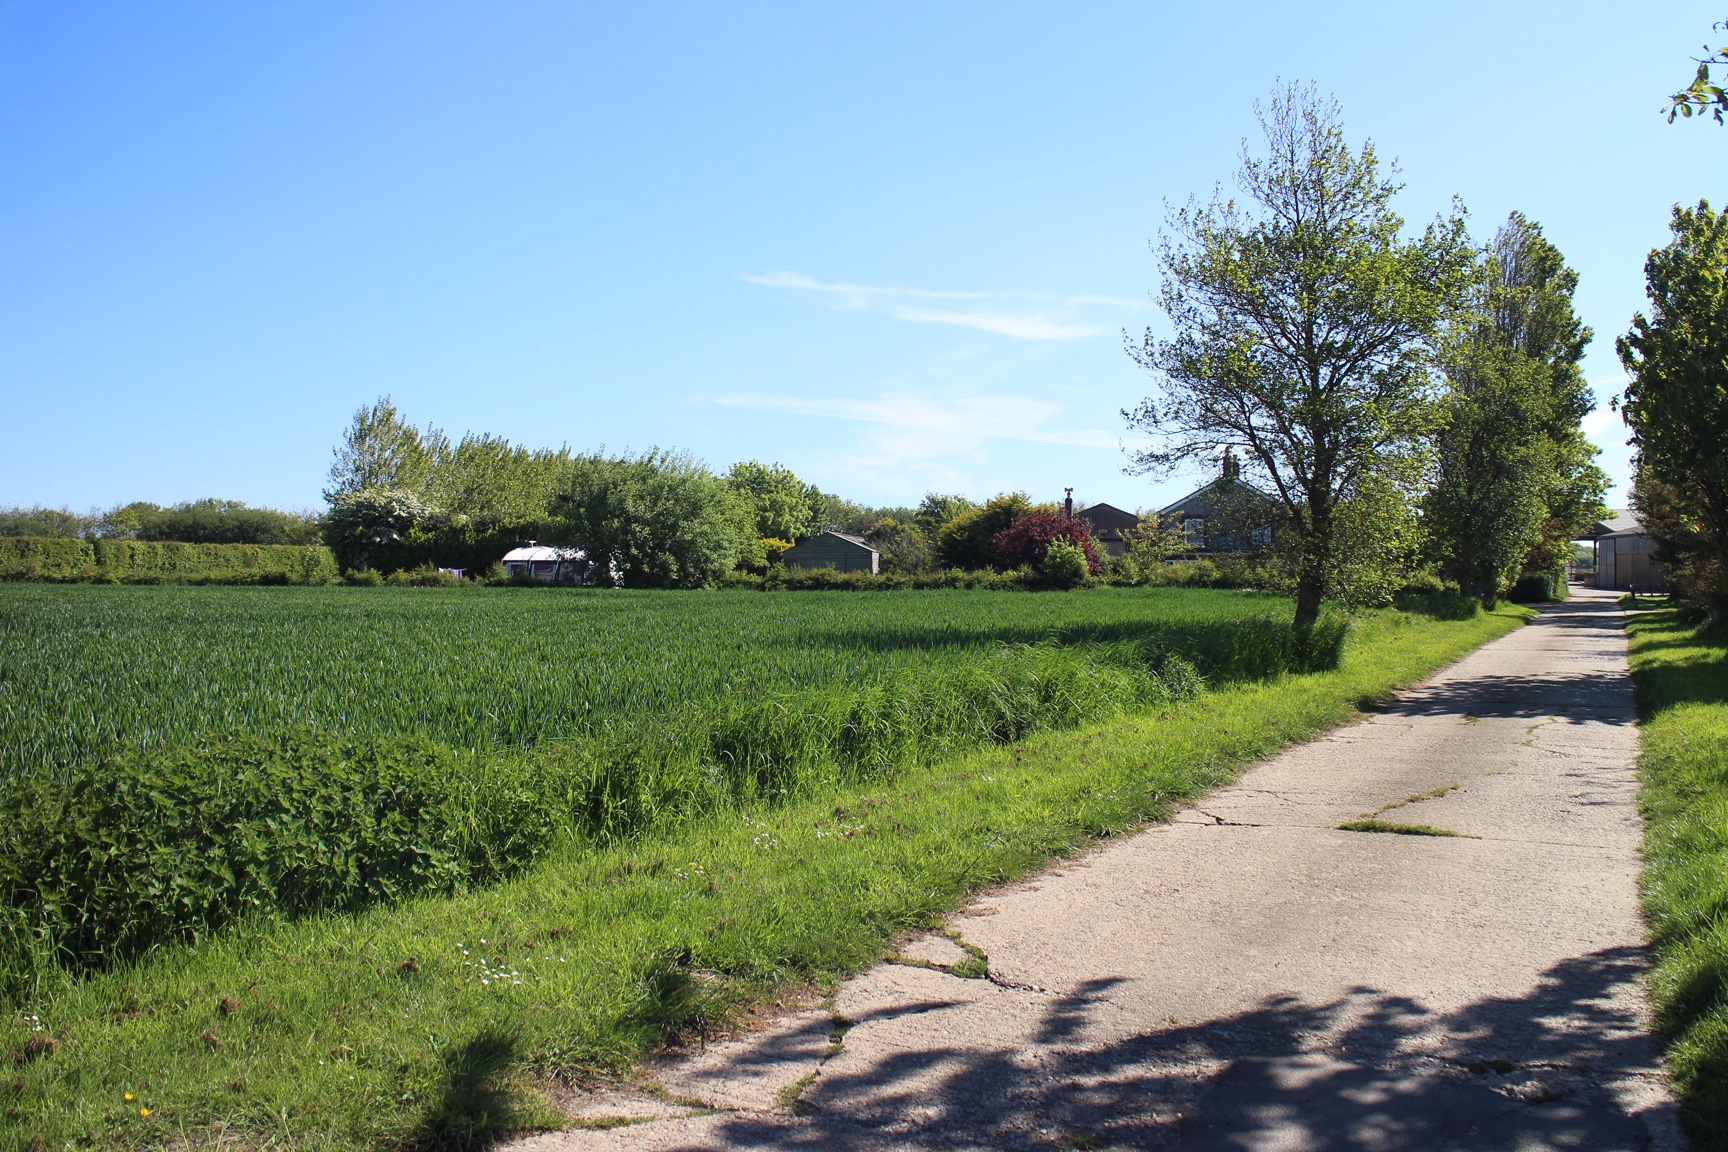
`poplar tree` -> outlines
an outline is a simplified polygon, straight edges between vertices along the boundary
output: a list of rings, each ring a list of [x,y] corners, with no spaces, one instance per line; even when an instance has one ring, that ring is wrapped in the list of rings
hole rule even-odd
[[[1635,315],[1630,332],[1617,341],[1617,349],[1631,380],[1624,394],[1624,412],[1636,453],[1635,501],[1658,544],[1658,555],[1681,591],[1708,607],[1715,621],[1728,616],[1728,213],[1715,213],[1705,201],[1694,209],[1674,208],[1671,244],[1650,254],[1645,266],[1650,313]]]
[[[1572,538],[1605,512],[1600,502],[1609,480],[1592,461],[1598,450],[1585,440],[1579,422],[1595,405],[1580,366],[1592,333],[1576,316],[1572,301],[1579,279],[1537,224],[1514,212],[1482,254],[1470,296],[1471,309],[1452,329],[1441,359],[1446,382],[1445,422],[1436,439],[1436,478],[1423,507],[1432,545],[1461,587],[1493,601],[1525,571],[1551,571],[1563,562]]]

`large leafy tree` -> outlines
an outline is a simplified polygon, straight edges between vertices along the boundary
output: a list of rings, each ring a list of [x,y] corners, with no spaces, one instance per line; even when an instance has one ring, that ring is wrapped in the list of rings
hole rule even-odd
[[[1431,357],[1439,329],[1466,284],[1473,255],[1458,211],[1409,238],[1391,202],[1399,188],[1368,143],[1353,151],[1344,136],[1337,102],[1291,85],[1257,108],[1267,152],[1254,156],[1245,145],[1237,182],[1245,200],[1192,201],[1172,213],[1159,252],[1163,273],[1160,301],[1174,328],[1171,339],[1158,339],[1150,329],[1128,352],[1162,383],[1161,394],[1124,413],[1131,426],[1152,434],[1153,446],[1133,453],[1131,470],[1165,472],[1188,462],[1216,460],[1233,447],[1245,453],[1245,471],[1266,481],[1280,508],[1297,584],[1296,626],[1306,631],[1316,623],[1322,599],[1337,586],[1339,510],[1388,471],[1407,471],[1409,460],[1422,452],[1435,415]]]
[[[726,476],[753,510],[758,537],[794,541],[816,534],[823,529],[827,500],[815,486],[803,482],[793,471],[778,464],[765,465],[755,460],[734,464]]]
[[[421,437],[427,463],[422,493],[428,502],[454,516],[464,516],[484,526],[531,521],[544,517],[564,478],[572,457],[568,448],[532,450],[486,433],[467,433],[456,443],[437,430],[430,430]]]
[[[322,520],[321,529],[326,543],[344,570],[368,568],[381,550],[403,542],[414,529],[435,522],[438,514],[409,490],[374,484],[336,497]]]
[[[1644,265],[1651,312],[1634,316],[1630,332],[1617,341],[1617,349],[1631,380],[1624,394],[1624,413],[1637,455],[1634,495],[1673,578],[1688,595],[1707,605],[1716,620],[1728,615],[1728,213],[1715,213],[1706,201],[1691,209],[1676,206],[1671,223],[1672,243],[1652,252]]]
[[[1460,584],[1493,600],[1526,568],[1552,570],[1565,560],[1570,540],[1606,511],[1600,504],[1608,479],[1592,461],[1598,451],[1585,440],[1579,422],[1595,405],[1580,366],[1591,334],[1573,310],[1578,277],[1534,222],[1514,212],[1481,256],[1471,294],[1472,308],[1452,328],[1442,358],[1446,381],[1445,422],[1436,440],[1436,476],[1425,502],[1425,524],[1437,551]]]
[[[752,509],[729,481],[714,474],[688,454],[651,450],[639,456],[577,456],[570,464],[564,485],[554,500],[554,511],[567,538],[598,563],[612,566],[627,587],[695,588],[712,583],[760,546]]]

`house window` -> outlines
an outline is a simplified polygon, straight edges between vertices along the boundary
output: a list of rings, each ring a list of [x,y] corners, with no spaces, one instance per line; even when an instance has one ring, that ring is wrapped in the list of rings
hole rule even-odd
[[[1272,542],[1272,527],[1268,525],[1261,525],[1254,528],[1252,532],[1252,540],[1257,547],[1268,547]]]
[[[1204,517],[1184,517],[1182,524],[1182,529],[1186,546],[1197,549],[1205,547],[1205,526],[1206,522]]]

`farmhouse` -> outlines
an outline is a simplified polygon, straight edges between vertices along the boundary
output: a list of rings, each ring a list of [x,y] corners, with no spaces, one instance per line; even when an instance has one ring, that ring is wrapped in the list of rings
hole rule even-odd
[[[1592,540],[1595,553],[1594,587],[1606,589],[1628,590],[1635,587],[1640,591],[1663,592],[1668,588],[1665,570],[1655,556],[1655,541],[1631,513],[1619,512],[1594,525],[1587,537]]]
[[[1194,555],[1254,551],[1271,545],[1278,510],[1274,498],[1240,479],[1240,465],[1233,454],[1225,454],[1221,474],[1218,478],[1159,511],[1160,519],[1174,518],[1181,524],[1186,546]]]
[[[830,529],[800,542],[784,553],[783,562],[788,569],[832,568],[842,572],[862,571],[874,574],[879,571],[879,552],[862,538]]]
[[[502,558],[507,576],[528,578],[548,582],[583,583],[591,566],[586,561],[584,553],[578,549],[539,545],[531,539],[528,545],[511,550]]]

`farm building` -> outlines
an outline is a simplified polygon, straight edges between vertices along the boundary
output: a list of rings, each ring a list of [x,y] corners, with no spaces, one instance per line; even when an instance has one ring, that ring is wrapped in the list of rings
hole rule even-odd
[[[1065,509],[1075,518],[1086,521],[1090,525],[1093,540],[1098,547],[1109,556],[1122,556],[1127,550],[1127,541],[1123,533],[1130,532],[1139,526],[1139,517],[1134,513],[1128,512],[1107,503],[1100,503],[1089,506],[1077,512],[1071,512],[1071,500],[1065,503]]]
[[[784,553],[783,562],[788,569],[832,568],[842,572],[864,571],[874,574],[879,571],[879,552],[864,539],[829,528],[820,534],[803,540]]]
[[[1594,587],[1606,589],[1628,590],[1635,587],[1640,591],[1665,592],[1668,586],[1665,571],[1655,556],[1655,541],[1630,513],[1618,513],[1593,526],[1589,538],[1593,541],[1595,556]]]
[[[531,540],[528,545],[511,550],[502,558],[507,575],[557,583],[584,583],[591,567],[582,551],[572,548],[539,545]]]
[[[1225,454],[1221,473],[1218,478],[1159,511],[1160,519],[1174,518],[1181,524],[1187,548],[1196,554],[1256,551],[1271,544],[1279,509],[1274,498],[1240,479],[1240,466],[1233,454]]]

